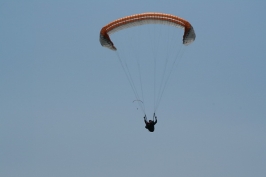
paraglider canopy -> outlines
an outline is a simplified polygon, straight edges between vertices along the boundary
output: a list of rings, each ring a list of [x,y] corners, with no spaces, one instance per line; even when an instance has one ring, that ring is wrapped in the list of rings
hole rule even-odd
[[[188,45],[192,43],[195,39],[196,36],[193,28],[191,24],[187,21],[179,17],[173,15],[162,13],[158,13],[151,12],[147,13],[142,13],[124,17],[116,20],[108,24],[101,29],[100,34],[100,41],[101,45],[108,48],[112,50],[117,50],[110,38],[109,35],[110,34],[126,28],[130,28],[130,27],[148,24],[159,24],[170,25],[185,29],[184,30],[183,41],[183,45]]]

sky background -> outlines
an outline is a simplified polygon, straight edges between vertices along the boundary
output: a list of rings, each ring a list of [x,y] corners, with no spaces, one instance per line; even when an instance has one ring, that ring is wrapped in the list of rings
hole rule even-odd
[[[138,176],[155,177],[167,176],[172,177],[266,177],[266,56],[265,52],[266,2],[246,0],[223,1],[151,0],[120,1],[108,0],[73,1],[67,0],[6,1],[0,0],[0,176],[7,177],[86,177],[90,176],[105,177],[134,177]],[[194,43],[190,45],[170,80],[157,113],[158,122],[155,133],[150,133],[144,128],[143,115],[132,101],[135,97],[114,52],[102,47],[99,42],[99,31],[106,24],[118,18],[142,12],[163,12],[179,16],[191,22],[195,30],[197,37]],[[152,112],[147,112],[147,117],[151,118]]]

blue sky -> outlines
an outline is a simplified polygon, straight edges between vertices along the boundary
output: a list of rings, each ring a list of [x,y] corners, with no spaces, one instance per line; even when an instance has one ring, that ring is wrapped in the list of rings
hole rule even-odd
[[[266,82],[265,40],[266,14],[264,1],[182,1],[167,0],[161,1],[106,1],[44,1],[0,1],[0,150],[0,176],[11,177],[84,176],[129,176],[149,176],[226,177],[264,177],[266,173]],[[157,112],[158,122],[155,133],[150,133],[144,128],[143,115],[136,105],[132,103],[135,97],[114,52],[102,47],[99,42],[99,31],[105,25],[115,19],[142,12],[163,12],[179,16],[191,22],[195,30],[197,37],[194,43],[190,45],[172,75]],[[149,111],[147,115],[149,119],[153,113]]]

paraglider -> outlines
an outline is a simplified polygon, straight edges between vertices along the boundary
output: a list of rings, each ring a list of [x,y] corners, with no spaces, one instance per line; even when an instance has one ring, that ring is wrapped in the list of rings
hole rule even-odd
[[[155,114],[159,106],[161,99],[170,76],[177,62],[176,61],[182,57],[184,51],[182,46],[187,46],[194,42],[196,35],[193,27],[189,22],[177,16],[169,14],[152,12],[143,13],[132,15],[117,19],[102,27],[99,40],[101,45],[115,52],[119,61],[128,80],[135,96],[135,100],[133,102],[137,103],[141,109],[144,115],[145,126],[150,132],[154,132],[154,126],[157,122],[157,118]],[[133,32],[130,30],[125,30],[125,36],[118,39],[115,43],[111,40],[110,35],[120,31],[134,27],[138,30],[139,26],[151,26],[149,25],[160,26],[159,32],[155,32],[155,34],[151,34],[153,29],[148,29],[146,35],[141,36],[142,31],[137,31],[135,36],[129,37]],[[149,86],[153,85],[152,89],[147,89],[149,94],[153,88],[154,92],[154,99],[153,121],[147,122],[143,83]],[[148,82],[144,82],[144,76],[149,76],[148,71],[145,67],[145,73],[142,69],[141,62],[150,62],[149,66],[153,65],[153,69],[148,69],[152,72],[151,77]],[[168,30],[164,30],[161,26],[166,26],[183,29],[184,31],[182,36],[178,35],[178,31],[175,31],[171,34]],[[176,50],[177,46],[177,42],[176,38],[182,37],[182,43],[180,50]],[[130,70],[132,60],[136,61],[136,68]],[[139,88],[140,92],[138,91],[136,82],[134,79],[138,78],[140,87]],[[162,43],[166,37],[170,42],[166,44]],[[152,57],[148,56],[148,49],[150,49]],[[131,75],[135,72],[139,76],[134,77]],[[149,81],[153,78],[154,82],[150,85]],[[158,54],[163,51],[165,56]],[[118,47],[119,42],[125,42]],[[152,63],[147,59],[153,58]],[[125,57],[120,54],[124,51]],[[145,45],[141,42],[142,38],[144,41]],[[156,71],[161,67],[161,71]]]
[[[154,127],[157,122],[157,118],[154,112],[153,119],[154,120],[151,120],[147,121],[147,118],[145,114],[144,119],[144,121],[146,126],[144,127],[147,129],[151,132],[154,132],[155,128],[156,127]]]

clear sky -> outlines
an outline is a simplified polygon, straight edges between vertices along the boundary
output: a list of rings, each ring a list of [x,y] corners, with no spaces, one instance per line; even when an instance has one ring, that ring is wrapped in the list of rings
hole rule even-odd
[[[104,0],[76,1],[64,0],[27,0],[23,1],[1,0],[0,7],[0,177],[89,177],[134,177],[138,176],[155,177],[174,177],[266,177],[266,56],[265,51],[266,1],[232,0],[228,1],[144,0]],[[158,121],[155,132],[150,134],[144,127],[143,114],[133,101],[135,97],[115,53],[101,46],[99,42],[99,31],[106,24],[118,18],[142,12],[163,12],[179,16],[191,22],[195,30],[197,37],[194,43],[188,46],[177,68],[172,74],[157,113]],[[152,111],[146,112],[149,119],[152,115]]]

